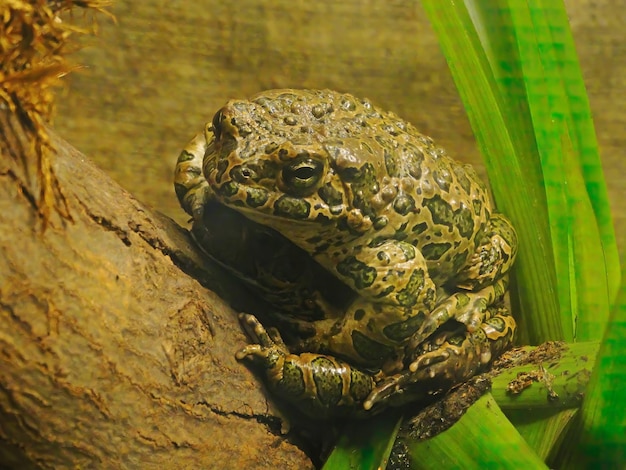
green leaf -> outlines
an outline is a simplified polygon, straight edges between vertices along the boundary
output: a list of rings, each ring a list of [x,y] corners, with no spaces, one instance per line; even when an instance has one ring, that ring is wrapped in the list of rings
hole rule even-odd
[[[541,459],[551,465],[553,458],[566,436],[566,430],[578,412],[578,408],[572,408],[556,410],[544,408],[543,410],[537,409],[530,410],[526,409],[518,409],[504,411],[507,417],[525,440]]]
[[[589,106],[563,4],[557,0],[496,0],[492,2],[443,0],[424,0],[423,4],[438,35],[483,154],[498,207],[511,218],[520,235],[520,252],[514,274],[518,282],[516,304],[520,306],[521,337],[535,343],[551,339],[598,340],[602,334],[619,277],[619,266],[615,240]]]
[[[610,300],[614,293],[609,296],[609,282],[619,281],[619,266],[611,220],[607,211],[608,203],[585,89],[578,64],[567,17],[562,2],[550,0],[509,1],[508,5],[533,128],[543,172],[558,283],[559,301],[563,325],[569,320],[576,339],[584,341],[600,340],[608,317]],[[598,221],[588,191],[590,185],[594,191],[595,207],[601,212],[602,221]],[[586,173],[592,180],[587,184],[585,179]],[[599,223],[605,235],[600,237]]]
[[[419,441],[404,440],[409,452],[412,469],[434,469],[461,468],[466,470],[475,469],[510,469],[531,468],[536,469],[547,468],[510,423],[491,396],[486,394],[470,407],[464,416],[449,429],[430,439]]]
[[[578,407],[580,406],[590,379],[592,367],[599,348],[599,343],[595,342],[563,344],[562,349],[555,344],[555,353],[542,356],[525,364],[507,369],[492,379],[492,388],[491,392],[498,405],[507,413],[511,410],[537,411],[543,409],[549,409],[553,410]],[[519,348],[517,355],[527,352],[531,354],[536,353],[539,348],[529,347]],[[526,386],[519,385],[519,393],[511,393],[510,386],[517,382]]]
[[[521,339],[537,343],[550,339],[571,339],[573,335],[570,322],[563,324],[559,308],[558,289],[545,192],[542,183],[542,173],[528,107],[518,53],[513,40],[511,19],[501,1],[487,2],[461,2],[454,0],[423,0],[423,6],[430,19],[452,73],[483,155],[498,208],[511,219],[519,235],[519,252],[515,267],[516,293],[514,300],[519,307]]]
[[[350,422],[346,427],[335,448],[323,466],[323,470],[345,470],[349,469],[360,470],[370,470],[384,469],[401,423],[402,419],[398,411],[389,411],[382,415],[377,416],[368,420]]]
[[[571,435],[580,445],[569,447],[570,453],[566,468],[623,468],[626,458],[626,403],[624,389],[626,382],[626,283],[622,283],[618,298],[595,364],[590,383],[581,412],[581,419]]]

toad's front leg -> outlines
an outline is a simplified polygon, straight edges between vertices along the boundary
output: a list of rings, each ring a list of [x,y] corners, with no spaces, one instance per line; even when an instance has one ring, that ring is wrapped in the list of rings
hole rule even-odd
[[[240,360],[248,360],[262,369],[269,387],[271,391],[307,415],[319,419],[363,413],[362,403],[376,385],[373,376],[331,356],[309,353],[291,354],[283,343],[277,331],[270,329],[266,330],[253,315],[241,314],[240,319],[248,335],[259,344],[250,344],[237,352],[236,357]]]
[[[337,276],[360,295],[347,309],[343,317],[337,320],[325,320],[314,322],[316,336],[301,346],[301,350],[317,350],[346,358],[352,363],[369,367],[380,367],[396,353],[425,322],[436,301],[436,288],[429,274],[426,262],[421,252],[409,243],[393,239],[360,248],[354,255],[338,260],[334,269]]]
[[[364,403],[364,408],[395,406],[424,399],[429,395],[445,392],[455,385],[467,380],[483,369],[496,357],[511,346],[517,325],[508,310],[502,307],[489,307],[486,312],[485,320],[475,332],[468,332],[463,323],[451,322],[432,336],[412,350],[408,347],[408,368],[379,382]]]

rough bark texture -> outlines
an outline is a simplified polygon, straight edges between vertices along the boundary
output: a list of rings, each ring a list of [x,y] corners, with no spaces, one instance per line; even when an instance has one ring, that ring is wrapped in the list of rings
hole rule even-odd
[[[0,109],[0,467],[27,468],[312,468],[306,455],[279,433],[280,422],[258,387],[257,380],[233,358],[236,348],[246,343],[234,313],[217,295],[194,279],[198,278],[218,292],[221,288],[242,296],[219,272],[206,265],[187,237],[187,232],[166,217],[141,204],[64,141],[51,136],[58,151],[53,165],[70,206],[73,222],[54,217],[45,233],[38,228],[33,185],[25,169],[14,158],[26,145],[13,117]]]

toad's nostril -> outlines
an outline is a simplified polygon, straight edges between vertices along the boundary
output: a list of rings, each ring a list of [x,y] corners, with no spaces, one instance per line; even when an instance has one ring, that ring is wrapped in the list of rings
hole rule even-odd
[[[231,176],[233,180],[239,183],[243,183],[247,181],[256,177],[255,171],[249,168],[245,167],[235,167],[231,172]]]

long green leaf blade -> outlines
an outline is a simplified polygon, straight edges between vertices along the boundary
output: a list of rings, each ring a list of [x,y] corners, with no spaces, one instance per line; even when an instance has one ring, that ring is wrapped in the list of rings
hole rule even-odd
[[[478,142],[483,154],[494,194],[500,210],[510,217],[518,232],[520,240],[520,249],[515,271],[517,283],[517,302],[520,308],[522,338],[537,343],[550,339],[572,339],[571,324],[562,324],[557,294],[557,285],[545,197],[539,174],[537,150],[533,140],[533,130],[525,116],[529,115],[520,71],[513,60],[503,61],[500,56],[517,55],[516,50],[511,47],[510,20],[496,7],[484,8],[487,2],[465,2],[473,8],[471,17],[464,3],[453,0],[423,0],[423,4],[437,35],[464,103]],[[478,27],[479,35],[472,19],[490,21]],[[507,84],[510,94],[502,93],[498,83]]]
[[[573,114],[570,105],[572,97],[567,93],[574,93],[573,87],[566,88],[565,84],[581,74],[577,64],[556,59],[557,54],[563,47],[563,40],[571,36],[563,5],[560,1],[531,0],[527,1],[509,0],[508,11],[511,17],[538,150],[542,164],[558,282],[559,300],[563,324],[570,322],[578,340],[600,340],[609,313],[609,296],[607,282],[607,270],[596,218],[585,184],[581,166],[580,148],[576,130],[579,126],[593,129],[589,115]],[[589,153],[595,140],[583,142]],[[581,85],[577,92],[586,98],[585,88]]]
[[[553,43],[560,45],[554,49],[556,63],[562,71],[565,96],[568,101],[573,124],[571,137],[576,142],[580,160],[580,164],[589,198],[595,213],[601,241],[610,301],[613,302],[619,290],[621,270],[606,185],[604,178],[590,106],[566,12],[560,1],[556,3],[550,0],[541,0],[541,4],[551,28]],[[557,7],[551,7],[554,3]]]

